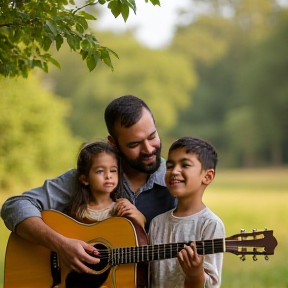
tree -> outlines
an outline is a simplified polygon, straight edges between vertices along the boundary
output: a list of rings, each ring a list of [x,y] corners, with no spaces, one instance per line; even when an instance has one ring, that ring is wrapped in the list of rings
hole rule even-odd
[[[271,164],[276,165],[281,165],[288,160],[286,148],[288,143],[287,131],[288,127],[288,86],[287,82],[288,64],[288,56],[287,52],[288,44],[288,40],[286,36],[288,32],[288,11],[283,11],[282,15],[279,15],[278,23],[275,27],[273,32],[270,37],[258,45],[242,67],[239,79],[239,93],[247,104],[252,108],[257,125],[259,137],[257,141],[262,143],[262,159]]]
[[[1,132],[0,143],[0,190],[10,190],[18,188],[22,185],[36,185],[36,181],[41,177],[54,176],[74,166],[77,150],[80,145],[80,139],[72,136],[66,124],[66,118],[69,114],[71,108],[68,100],[57,97],[53,94],[44,90],[43,86],[33,74],[29,79],[15,79],[0,77],[0,97],[1,101],[0,110],[0,128]]]
[[[120,61],[115,62],[115,70],[112,74],[104,65],[100,65],[97,69],[88,74],[83,72],[83,63],[76,58],[62,50],[60,53],[63,66],[61,70],[53,68],[49,74],[44,74],[45,78],[51,83],[53,88],[57,95],[60,95],[71,100],[73,109],[71,115],[68,120],[73,133],[86,139],[97,138],[104,138],[108,135],[103,116],[104,111],[108,103],[116,97],[127,94],[133,94],[140,97],[147,102],[154,114],[157,126],[165,146],[172,142],[164,140],[167,131],[178,124],[178,118],[181,110],[185,108],[192,100],[189,94],[194,88],[197,82],[197,78],[194,71],[184,57],[179,54],[161,50],[151,50],[140,46],[130,34],[126,34],[116,35],[112,33],[102,32],[96,32],[109,46],[118,51],[121,56]]]
[[[85,11],[86,7],[98,4],[107,6],[111,11],[115,18],[121,14],[125,22],[129,16],[130,8],[136,13],[136,7],[135,0],[87,0],[78,8],[73,0],[1,0],[0,9],[0,75],[14,77],[20,75],[27,78],[29,70],[38,67],[48,73],[48,62],[60,67],[60,65],[48,52],[54,42],[58,51],[61,47],[65,39],[72,50],[81,55],[83,60],[85,60],[90,71],[96,67],[98,61],[101,60],[113,70],[110,54],[118,57],[115,52],[99,43],[94,35],[88,32],[88,20],[98,20],[93,16]],[[154,5],[160,5],[159,0],[144,0],[149,1]]]

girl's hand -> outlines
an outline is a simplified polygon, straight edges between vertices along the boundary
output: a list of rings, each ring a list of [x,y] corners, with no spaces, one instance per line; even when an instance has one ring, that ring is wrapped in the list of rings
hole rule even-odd
[[[126,216],[136,220],[143,228],[147,219],[145,217],[128,199],[122,198],[116,200],[116,216],[121,216],[119,217]]]

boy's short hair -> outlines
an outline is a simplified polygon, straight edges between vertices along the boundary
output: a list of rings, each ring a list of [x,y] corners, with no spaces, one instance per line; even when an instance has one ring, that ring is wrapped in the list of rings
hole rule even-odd
[[[203,170],[212,169],[216,170],[216,166],[218,161],[218,156],[216,151],[212,146],[212,145],[205,141],[197,138],[189,137],[183,137],[179,139],[172,143],[171,148],[170,146],[168,154],[169,153],[174,150],[180,148],[186,148],[186,153],[191,153],[191,152],[197,155],[198,159],[202,165]]]

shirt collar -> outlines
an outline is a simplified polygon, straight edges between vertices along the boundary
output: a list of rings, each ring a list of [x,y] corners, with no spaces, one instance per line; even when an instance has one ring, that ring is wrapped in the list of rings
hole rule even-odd
[[[137,195],[138,194],[142,192],[153,188],[154,184],[160,185],[161,186],[166,187],[165,180],[166,165],[165,164],[166,162],[164,158],[161,158],[161,163],[159,168],[155,172],[151,174],[145,184],[138,189],[135,194]],[[128,180],[125,174],[124,175],[124,187],[128,188],[129,187],[130,189],[128,190],[131,190],[130,185]]]

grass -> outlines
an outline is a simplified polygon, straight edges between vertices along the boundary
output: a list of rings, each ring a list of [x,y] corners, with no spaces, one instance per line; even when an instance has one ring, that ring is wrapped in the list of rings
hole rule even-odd
[[[254,227],[258,230],[262,230],[266,227],[270,230],[274,230],[274,235],[278,241],[278,245],[275,250],[275,254],[270,256],[268,262],[262,256],[258,256],[258,261],[253,261],[252,257],[246,256],[246,261],[242,262],[237,255],[226,253],[224,254],[224,258],[222,278],[222,288],[268,288],[288,288],[288,261],[286,257],[288,254],[288,231],[287,227],[288,211],[287,207],[288,199],[288,168],[281,169],[236,170],[223,171],[219,170],[213,183],[205,190],[204,199],[205,204],[223,220],[226,228],[226,235],[229,236],[239,233],[242,227],[249,233]],[[6,243],[10,233],[1,220],[0,225],[1,232],[0,241],[0,288],[3,287],[4,262]],[[2,205],[5,198],[3,193],[0,199]]]
[[[253,261],[252,257],[246,256],[246,261],[242,262],[239,258],[233,254],[225,253],[224,258],[222,280],[222,288],[235,287],[260,288],[264,287],[275,288],[288,288],[288,262],[286,256],[288,253],[288,247],[286,244],[288,240],[288,231],[285,226],[285,222],[288,217],[287,202],[288,204],[288,169],[262,169],[260,170],[241,170],[219,171],[212,185],[206,191],[204,197],[205,204],[221,218],[225,224],[227,237],[239,233],[241,228],[250,233],[254,227],[258,230],[262,230],[266,227],[270,230],[274,230],[274,235],[278,241],[278,245],[275,250],[275,254],[270,256],[268,261],[258,255],[258,261]]]

